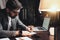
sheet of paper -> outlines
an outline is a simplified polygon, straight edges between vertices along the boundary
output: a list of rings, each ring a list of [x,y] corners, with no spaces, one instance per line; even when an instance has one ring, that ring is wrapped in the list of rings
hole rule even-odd
[[[22,34],[25,35],[30,35],[28,34],[32,35],[37,33],[35,32],[23,31]]]
[[[27,37],[18,37],[20,38],[16,38],[16,40],[33,40],[31,38]]]
[[[36,32],[30,32],[31,35],[36,34]]]
[[[0,40],[11,40],[8,38],[3,38],[1,39]]]

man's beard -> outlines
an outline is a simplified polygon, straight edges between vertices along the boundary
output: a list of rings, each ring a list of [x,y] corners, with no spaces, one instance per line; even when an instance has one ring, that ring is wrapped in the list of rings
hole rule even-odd
[[[12,17],[9,13],[9,15],[11,18],[15,18],[16,16],[17,15],[13,16]]]
[[[12,16],[14,17],[10,16],[11,18],[15,18],[17,16]]]

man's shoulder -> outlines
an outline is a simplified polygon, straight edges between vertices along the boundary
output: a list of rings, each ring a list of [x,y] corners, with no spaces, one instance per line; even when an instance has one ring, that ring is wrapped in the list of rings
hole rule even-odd
[[[5,9],[1,9],[0,12],[0,16],[4,16],[6,12],[6,10]]]
[[[8,18],[6,14],[5,9],[1,10],[0,11],[0,20],[6,20],[4,19]]]
[[[1,14],[1,12],[5,12],[6,10],[5,9],[1,9],[0,12]]]

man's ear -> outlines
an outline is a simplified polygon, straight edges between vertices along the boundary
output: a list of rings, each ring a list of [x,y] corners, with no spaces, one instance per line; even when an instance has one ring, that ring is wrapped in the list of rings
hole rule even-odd
[[[9,8],[6,8],[6,12],[9,12],[10,11]]]

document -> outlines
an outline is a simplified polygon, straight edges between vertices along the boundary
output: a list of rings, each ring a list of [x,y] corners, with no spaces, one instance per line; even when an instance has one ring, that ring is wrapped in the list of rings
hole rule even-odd
[[[8,38],[3,38],[1,39],[0,40],[11,40]]]
[[[16,38],[16,40],[33,40],[31,38],[27,37],[18,37],[20,38]]]
[[[22,31],[22,35],[31,35],[36,34],[36,32],[32,32],[26,31]]]

